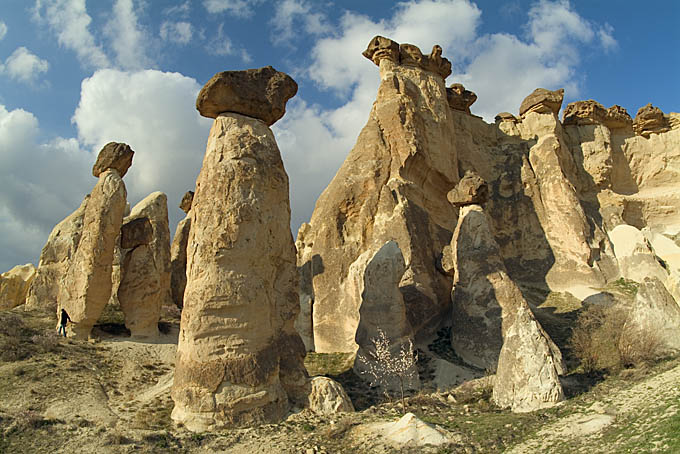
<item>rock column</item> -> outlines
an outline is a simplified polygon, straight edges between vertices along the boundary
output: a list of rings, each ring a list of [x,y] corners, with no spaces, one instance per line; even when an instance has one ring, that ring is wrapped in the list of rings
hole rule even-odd
[[[179,207],[188,215],[178,223],[174,237],[170,249],[171,273],[171,285],[172,299],[177,307],[182,308],[183,304],[184,293],[186,285],[186,271],[187,257],[186,253],[191,225],[191,218],[189,214],[193,200],[194,191],[187,191],[183,197]]]
[[[294,245],[290,227],[288,180],[274,136],[268,126],[283,115],[286,101],[295,94],[298,85],[289,77],[269,67],[256,70],[218,73],[199,93],[197,107],[202,115],[216,118],[211,131],[191,210],[191,228],[187,250],[187,279],[172,395],[175,402],[172,418],[191,430],[197,431],[278,421],[287,413],[291,402],[299,400],[307,378],[303,367],[304,345],[292,326],[298,313],[297,274]],[[242,109],[246,99],[248,109]]]

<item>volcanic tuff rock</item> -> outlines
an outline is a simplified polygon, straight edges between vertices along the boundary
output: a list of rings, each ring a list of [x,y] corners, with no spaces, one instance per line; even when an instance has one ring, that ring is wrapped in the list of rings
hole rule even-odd
[[[536,88],[530,95],[525,98],[521,104],[519,111],[520,116],[523,117],[527,112],[551,113],[557,116],[561,107],[564,95],[564,89],[552,91],[542,88]]]
[[[29,264],[23,265],[17,265],[7,272],[0,274],[0,310],[5,310],[14,308],[25,303],[29,287],[36,274],[36,269],[33,264]]]
[[[309,407],[313,412],[324,415],[332,415],[343,412],[354,412],[354,408],[350,399],[341,385],[328,377],[319,376],[311,378],[311,391],[309,395]]]
[[[56,311],[56,307],[62,279],[66,276],[70,262],[78,246],[82,233],[85,210],[90,197],[88,194],[84,199],[79,208],[55,226],[50,234],[46,243],[42,250],[39,263],[35,277],[31,283],[26,300],[26,309],[47,308]]]
[[[134,152],[127,144],[123,143],[109,142],[111,143],[106,144],[99,153],[96,161],[93,167],[93,176],[99,177],[101,173],[108,169],[115,168],[122,179],[132,163]]]
[[[486,203],[489,195],[488,184],[478,175],[472,171],[467,171],[465,175],[451,191],[447,195],[447,200],[455,206],[469,205],[472,204],[482,205]]]
[[[477,95],[473,92],[465,89],[463,85],[459,83],[454,83],[447,90],[447,100],[450,107],[455,110],[459,110],[470,114],[470,107],[477,99]]]
[[[297,84],[291,77],[284,73],[276,71],[273,67],[267,66],[262,68],[242,71],[226,71],[215,74],[200,91],[196,101],[196,107],[201,115],[210,118],[216,118],[219,114],[229,112],[237,113],[262,120],[270,127],[285,114],[285,103],[297,93]]]
[[[635,302],[631,310],[625,327],[627,332],[634,333],[639,330],[644,333],[639,340],[643,342],[660,342],[660,348],[665,353],[669,351],[680,351],[680,307],[663,285],[661,281],[654,277],[647,277],[641,282],[636,295]]]
[[[633,122],[633,128],[636,134],[648,137],[651,133],[660,133],[670,131],[670,125],[663,112],[658,108],[649,103],[639,109]]]
[[[111,297],[112,287],[112,267],[115,244],[121,229],[126,202],[126,191],[125,186],[117,170],[112,168],[104,171],[100,174],[98,182],[91,193],[84,213],[82,237],[71,260],[59,295],[57,311],[64,307],[75,324],[71,328],[76,337],[87,338],[93,326]]]
[[[353,351],[346,335],[339,339],[337,334],[346,324],[346,319],[336,315],[349,313],[359,305],[355,295],[346,292],[344,282],[348,277],[350,265],[367,250],[376,250],[390,240],[397,241],[407,266],[399,286],[405,302],[407,321],[416,332],[447,310],[451,284],[449,278],[438,271],[433,263],[449,239],[456,220],[455,208],[446,201],[446,194],[458,180],[454,130],[442,75],[417,65],[396,63],[393,42],[377,36],[363,55],[379,64],[381,81],[377,99],[355,146],[330,184],[317,201],[310,223],[310,230],[300,242],[298,264],[303,269],[312,260],[314,346],[317,352]],[[442,58],[441,67],[445,67],[447,60]]]
[[[125,325],[130,331],[132,337],[147,338],[153,338],[158,336],[158,322],[160,318],[161,302],[161,274],[154,257],[150,244],[141,244],[125,252],[121,266],[121,276],[117,294],[121,309],[125,316]]]
[[[191,226],[187,252],[187,279],[172,395],[175,402],[172,418],[192,430],[257,423],[280,420],[288,410],[291,400],[297,404],[306,400],[308,382],[303,363],[304,346],[293,326],[298,311],[297,274],[295,263],[295,249],[291,232],[288,180],[273,133],[262,121],[235,113],[218,115],[212,127],[191,210]],[[265,90],[266,84],[238,87],[248,91],[240,94],[244,99],[262,97],[252,92]],[[270,92],[273,99],[286,99],[291,92],[283,85],[280,93]],[[199,102],[211,103],[208,94],[216,93],[205,87],[199,95]]]
[[[432,52],[428,55],[423,55],[421,51],[417,46],[410,44],[400,44],[390,39],[377,35],[369,43],[366,50],[361,54],[380,67],[380,63],[383,59],[387,59],[396,64],[407,66],[414,66],[438,74],[444,79],[451,74],[451,64],[449,60],[441,56],[442,52],[442,48],[437,45],[433,46]]]

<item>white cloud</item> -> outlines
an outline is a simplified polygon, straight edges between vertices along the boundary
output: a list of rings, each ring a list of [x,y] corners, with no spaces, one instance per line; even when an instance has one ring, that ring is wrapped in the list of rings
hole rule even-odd
[[[165,8],[162,13],[168,16],[173,16],[173,15],[177,16],[186,17],[189,13],[191,9],[191,4],[190,0],[187,0],[183,3],[181,3],[174,6]]]
[[[5,73],[11,78],[15,80],[27,83],[32,83],[36,81],[41,74],[48,71],[49,63],[45,60],[40,58],[24,47],[19,47],[6,59],[4,67],[0,66],[1,72]]]
[[[183,215],[177,206],[183,194],[195,187],[195,181],[201,166],[211,121],[199,116],[194,107],[197,94],[201,88],[195,80],[177,73],[169,73],[152,70],[130,72],[109,69],[98,71],[82,83],[81,98],[73,119],[77,127],[80,142],[98,150],[109,141],[126,142],[135,152],[133,164],[125,178],[129,202],[133,205],[153,191],[162,191],[168,194],[171,229]]]
[[[0,179],[3,183],[3,189],[0,193],[0,229],[3,233],[0,237],[0,268],[3,272],[17,264],[31,261],[36,264],[42,247],[54,225],[77,208],[85,195],[89,192],[96,182],[91,175],[93,156],[80,148],[74,139],[57,138],[47,143],[39,143],[36,139],[42,135],[37,119],[32,113],[19,109],[9,111],[0,104]]]
[[[2,21],[0,21],[0,40],[1,40],[6,36],[8,29],[7,25]]]
[[[243,61],[247,63],[251,61],[251,58],[245,49],[242,49],[234,45],[231,39],[224,32],[224,25],[222,22],[218,27],[217,33],[213,37],[205,47],[206,52],[213,55],[223,56],[236,55],[240,55]]]
[[[211,14],[227,12],[229,14],[239,17],[250,17],[253,13],[253,7],[263,2],[265,0],[203,0],[203,4],[206,10]]]
[[[270,22],[273,27],[271,35],[271,39],[274,44],[281,44],[292,40],[295,36],[299,36],[299,31],[302,30],[311,35],[320,35],[328,32],[329,28],[325,14],[318,12],[312,12],[312,5],[304,0],[283,0],[276,3],[275,12],[274,16]]]
[[[134,8],[133,0],[116,0],[112,12],[112,16],[106,25],[104,32],[111,41],[111,45],[116,55],[116,61],[121,68],[134,70],[149,67],[152,63],[151,59],[147,56],[147,47],[152,41],[145,31],[141,28],[137,16],[137,12]]]
[[[193,35],[192,25],[188,22],[181,21],[179,22],[172,22],[166,21],[162,23],[160,30],[160,35],[163,40],[174,42],[180,44],[188,44]]]
[[[60,45],[74,51],[82,64],[88,67],[102,68],[110,65],[108,58],[101,47],[95,41],[94,37],[90,32],[89,27],[92,20],[86,11],[85,0],[36,0],[34,10],[34,17],[41,23],[47,23],[50,29],[56,36]]]

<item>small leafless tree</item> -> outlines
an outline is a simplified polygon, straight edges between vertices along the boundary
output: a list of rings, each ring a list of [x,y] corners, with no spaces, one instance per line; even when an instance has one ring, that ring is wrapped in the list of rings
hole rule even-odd
[[[402,411],[405,413],[404,389],[405,385],[409,385],[415,377],[417,373],[416,362],[417,364],[417,353],[414,349],[412,341],[409,339],[408,343],[401,346],[398,355],[393,355],[391,350],[393,349],[390,341],[384,332],[378,327],[378,337],[370,339],[374,348],[368,351],[369,359],[360,355],[360,359],[364,364],[366,370],[361,373],[368,374],[371,378],[371,386],[380,385],[386,393],[395,379],[398,380],[402,406]]]

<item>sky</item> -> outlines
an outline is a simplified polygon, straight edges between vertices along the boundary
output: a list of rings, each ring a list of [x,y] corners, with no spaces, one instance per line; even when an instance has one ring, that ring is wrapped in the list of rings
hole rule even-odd
[[[292,76],[299,85],[298,95],[288,102],[286,115],[272,127],[289,176],[293,235],[311,216],[315,201],[342,164],[368,117],[379,83],[378,68],[360,54],[374,35],[381,34],[402,43],[417,44],[426,54],[437,43],[454,66],[446,85],[459,82],[479,96],[471,111],[491,123],[499,111],[517,112],[522,99],[537,87],[565,89],[565,103],[592,98],[608,107],[619,103],[632,115],[649,102],[667,112],[680,112],[680,26],[680,2],[652,0],[642,5],[639,1],[487,0],[338,1],[281,0],[0,0],[0,273],[24,262],[38,264],[40,252],[54,226],[76,209],[97,182],[90,172],[98,151],[109,141],[126,142],[135,150],[134,163],[124,179],[132,207],[151,192],[162,191],[168,195],[171,232],[184,214],[177,206],[184,192],[194,189],[212,120],[200,117],[195,109],[196,94],[215,72],[271,66]]]

